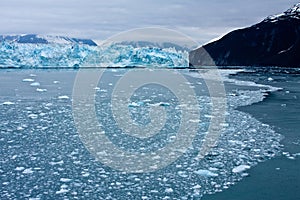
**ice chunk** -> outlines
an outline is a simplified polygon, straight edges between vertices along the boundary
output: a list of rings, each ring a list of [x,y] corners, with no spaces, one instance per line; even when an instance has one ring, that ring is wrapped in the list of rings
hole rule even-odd
[[[240,173],[251,168],[250,167],[249,165],[240,165],[232,169],[232,172],[235,173]]]
[[[64,164],[64,161],[62,159],[61,161],[55,162],[49,162],[49,164],[53,166],[56,165],[60,165]]]
[[[34,171],[30,168],[26,169],[21,173],[26,174],[32,174],[33,172]]]
[[[300,153],[296,153],[292,155],[296,156],[294,157],[300,156]]]
[[[36,91],[39,92],[47,92],[47,89],[45,89],[37,88]]]
[[[40,83],[38,82],[33,82],[35,83],[31,83],[30,86],[35,87],[40,86]]]
[[[26,79],[21,80],[24,82],[34,82],[35,80],[30,78],[26,78]]]
[[[3,101],[2,105],[14,105],[15,103],[8,101],[4,102]]]
[[[142,101],[138,101],[140,102],[133,102],[129,103],[128,107],[133,107],[131,108],[143,106],[145,103]]]
[[[58,99],[69,99],[69,97],[65,95],[61,96],[59,96]]]
[[[60,181],[63,182],[68,182],[72,181],[72,179],[66,178],[61,178]]]
[[[61,194],[69,192],[70,191],[64,188],[62,188],[58,191],[56,191],[56,194]]]
[[[38,117],[38,115],[36,114],[29,114],[28,117],[32,119],[37,119]]]
[[[172,193],[173,191],[173,189],[171,188],[166,188],[165,191],[167,193]]]
[[[216,177],[219,175],[208,170],[198,170],[193,173],[195,173],[201,176],[208,177]]]
[[[24,127],[20,126],[19,127],[18,125],[17,130],[20,131],[24,130]]]
[[[170,104],[166,102],[161,102],[160,101],[159,106],[166,107],[170,106]]]
[[[196,190],[201,188],[201,185],[198,184],[194,186],[193,185],[192,189],[196,189]]]
[[[22,167],[16,167],[15,170],[18,171],[22,171],[26,168]]]
[[[90,174],[85,172],[83,172],[82,175],[83,177],[87,177],[91,175]]]
[[[164,102],[158,102],[160,103],[151,104],[151,106],[157,106],[166,107],[170,106],[170,103]]]

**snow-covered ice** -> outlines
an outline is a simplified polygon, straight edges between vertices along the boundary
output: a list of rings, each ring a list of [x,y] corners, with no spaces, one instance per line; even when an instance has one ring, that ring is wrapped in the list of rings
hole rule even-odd
[[[30,78],[26,78],[26,79],[21,80],[24,82],[34,82],[35,80]]]
[[[250,167],[249,165],[240,165],[238,166],[233,168],[232,171],[234,173],[240,173],[245,171],[251,168]]]
[[[198,170],[193,173],[195,173],[201,176],[208,177],[216,177],[219,175],[208,170]]]
[[[40,85],[40,83],[38,82],[34,82],[30,84],[30,86],[35,87],[41,86]]]
[[[59,96],[58,99],[69,99],[69,96],[65,95],[61,95],[63,96]]]
[[[47,92],[47,89],[37,88],[36,91],[39,92]]]
[[[6,101],[1,104],[3,105],[14,105],[15,103],[10,101]]]

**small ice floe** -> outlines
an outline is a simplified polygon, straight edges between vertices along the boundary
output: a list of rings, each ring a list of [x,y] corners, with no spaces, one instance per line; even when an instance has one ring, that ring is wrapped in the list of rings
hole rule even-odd
[[[197,184],[191,188],[197,190],[201,188],[201,185]]]
[[[47,89],[37,88],[36,91],[39,92],[47,92]]]
[[[7,102],[3,102],[2,105],[14,105],[15,103],[14,102],[6,101]]]
[[[198,170],[193,173],[195,173],[201,176],[208,177],[216,177],[219,175],[208,170]]]
[[[98,91],[105,93],[107,93],[109,91],[105,89],[101,89]]]
[[[151,104],[151,106],[158,107],[156,106],[166,107],[170,106],[170,103],[164,102],[158,102],[160,103]]]
[[[117,186],[121,186],[123,184],[120,182],[116,182],[115,185]]]
[[[165,191],[167,193],[172,193],[173,191],[173,189],[171,188],[166,188]]]
[[[33,82],[35,83],[31,83],[30,86],[35,87],[41,86],[40,85],[40,83],[38,82]]]
[[[248,177],[250,175],[247,173],[242,173],[241,176],[244,177]]]
[[[287,156],[287,158],[291,160],[295,160],[296,159],[295,156]]]
[[[25,174],[32,174],[33,172],[34,171],[30,168],[25,169],[22,173]]]
[[[38,75],[35,74],[31,74],[28,76],[32,77],[36,77]]]
[[[64,188],[62,188],[58,191],[56,191],[56,194],[61,194],[69,192],[69,190]]]
[[[38,117],[38,115],[36,114],[29,114],[28,117],[32,119],[37,119]]]
[[[187,178],[188,176],[187,172],[183,171],[178,171],[178,174],[180,177]]]
[[[300,158],[300,153],[296,153],[292,155],[296,157],[299,156]]]
[[[24,127],[22,126],[18,126],[16,130],[19,131],[23,131],[24,129]]]
[[[61,96],[59,96],[58,99],[62,99],[63,100],[69,99],[69,97],[65,95]]]
[[[21,80],[24,82],[34,82],[35,80],[30,78],[26,78],[26,79]]]
[[[91,175],[89,173],[85,172],[83,172],[82,175],[84,177],[89,177]]]
[[[49,164],[53,166],[56,165],[60,165],[64,164],[64,161],[62,159],[61,161],[55,162],[49,162]]]
[[[294,154],[292,155],[288,152],[285,152],[281,153],[285,156],[286,156],[287,159],[294,160],[296,159],[296,155]]]
[[[202,121],[199,119],[190,119],[189,122],[194,123],[200,123]]]
[[[130,103],[129,103],[128,107],[134,108],[135,107],[139,107],[145,104],[142,102],[132,102]]]
[[[66,182],[64,183],[72,181],[72,179],[66,178],[61,178],[60,181],[62,182]]]
[[[270,77],[266,80],[271,81],[275,80],[274,79]]]
[[[161,102],[160,101],[159,106],[166,107],[170,106],[170,104],[166,102]]]
[[[22,167],[16,167],[15,170],[18,171],[22,171],[26,168]]]
[[[234,173],[240,173],[245,171],[251,168],[250,167],[249,165],[240,165],[238,166],[233,168],[232,171]]]
[[[59,84],[61,82],[59,81],[53,81],[54,84]]]

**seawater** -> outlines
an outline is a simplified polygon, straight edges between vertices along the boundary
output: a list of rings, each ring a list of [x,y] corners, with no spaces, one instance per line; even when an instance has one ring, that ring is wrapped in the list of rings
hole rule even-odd
[[[12,70],[2,69],[0,73],[1,86],[0,97],[0,135],[1,149],[0,168],[1,184],[0,191],[1,199],[42,199],[65,198],[94,199],[189,199],[194,198],[199,199],[204,195],[223,191],[249,175],[247,170],[261,162],[271,159],[280,154],[282,147],[280,143],[282,136],[274,131],[272,127],[257,120],[250,115],[235,109],[241,106],[250,105],[262,101],[270,91],[281,89],[264,85],[259,85],[252,82],[239,82],[227,76],[239,72],[232,70],[220,70],[225,85],[227,105],[225,122],[223,130],[217,142],[203,159],[195,159],[212,119],[211,112],[211,100],[201,73],[185,69],[177,71],[186,77],[191,88],[196,90],[198,105],[186,105],[191,109],[198,107],[200,111],[199,129],[191,147],[178,159],[166,167],[153,172],[143,173],[128,173],[115,170],[103,164],[95,159],[86,148],[80,139],[73,120],[72,109],[72,91],[76,75],[79,70]],[[132,117],[140,124],[149,124],[148,107],[155,104],[166,110],[169,117],[164,128],[154,137],[147,141],[126,137],[114,121],[111,112],[111,93],[119,78],[123,77],[129,69],[107,69],[102,81],[97,85],[92,85],[95,89],[96,109],[98,119],[106,131],[110,139],[118,146],[129,151],[152,151],[163,146],[175,137],[181,119],[179,102],[168,88],[151,85],[144,86],[136,92],[128,106]]]

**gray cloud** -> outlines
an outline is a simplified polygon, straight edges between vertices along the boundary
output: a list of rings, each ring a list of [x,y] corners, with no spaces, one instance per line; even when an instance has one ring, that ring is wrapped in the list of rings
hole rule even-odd
[[[0,2],[0,34],[14,34],[27,33],[50,34],[99,39],[103,39],[121,31],[125,31],[132,28],[139,28],[147,26],[160,26],[175,29],[189,35],[197,40],[201,43],[203,43],[226,32],[235,28],[248,26],[257,22],[269,15],[279,13],[287,9],[298,1],[296,0],[267,0],[263,1],[259,0],[231,0],[227,1],[215,0],[170,0],[166,1],[156,0],[116,0],[112,1],[102,0],[28,0],[4,0]]]

